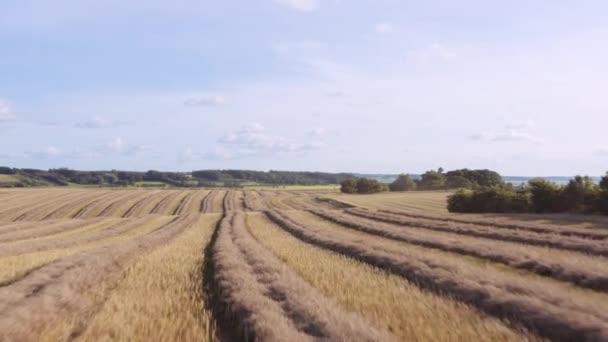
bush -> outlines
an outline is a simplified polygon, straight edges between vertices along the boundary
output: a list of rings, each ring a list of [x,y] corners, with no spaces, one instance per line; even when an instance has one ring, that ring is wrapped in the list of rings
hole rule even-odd
[[[0,174],[5,174],[9,175],[17,173],[13,169],[8,167],[0,166]]]
[[[533,179],[528,182],[528,187],[532,197],[533,209],[536,213],[555,212],[563,210],[564,206],[560,198],[560,194],[563,188],[556,184],[543,179]]]
[[[356,193],[357,191],[357,180],[354,178],[348,178],[341,182],[341,192],[346,193]]]
[[[447,188],[452,189],[472,189],[474,184],[468,179],[462,176],[456,175],[458,176],[452,176],[447,178],[446,183]]]
[[[359,178],[357,181],[357,192],[363,194],[375,193],[379,192],[386,191],[387,189],[386,185],[377,181],[377,180],[365,178]]]
[[[399,175],[397,179],[387,186],[392,191],[409,191],[416,190],[417,186],[414,180],[408,175],[402,175]]]
[[[447,172],[445,175],[446,179],[446,186],[449,188],[462,188],[485,187],[504,186],[504,182],[499,173],[486,169],[478,170],[460,169]]]
[[[359,179],[352,178],[348,178],[341,182],[341,191],[344,193],[354,193],[367,194],[380,192],[388,190],[387,189],[386,185],[377,181],[377,180],[365,178],[357,178]]]
[[[424,190],[437,190],[446,188],[446,177],[443,173],[443,169],[440,168],[436,171],[430,170],[421,175],[421,179],[417,181],[417,185],[419,189]]]
[[[497,213],[528,212],[531,208],[531,198],[525,189],[514,189],[506,187],[486,187],[471,191],[461,190],[448,197],[448,209],[450,212],[473,213],[486,213],[488,212]]]
[[[564,207],[562,209],[567,211],[585,213],[596,211],[597,207],[597,202],[599,198],[600,190],[599,186],[593,183],[592,179],[587,176],[576,176],[574,179],[570,180],[568,184],[562,189],[561,199]]]

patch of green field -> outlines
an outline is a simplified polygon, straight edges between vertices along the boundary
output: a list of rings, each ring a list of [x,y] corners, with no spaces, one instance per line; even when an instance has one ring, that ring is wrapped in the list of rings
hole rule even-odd
[[[0,183],[15,183],[20,181],[20,179],[17,175],[1,174],[0,175]]]
[[[271,185],[264,185],[259,184],[255,185],[248,185],[243,187],[244,189],[249,190],[265,190],[278,191],[282,190],[303,191],[337,191],[340,189],[340,185],[335,184],[325,185],[279,185],[275,186]]]
[[[160,181],[141,181],[135,183],[135,186],[148,187],[161,187],[168,186],[168,184],[164,182]]]

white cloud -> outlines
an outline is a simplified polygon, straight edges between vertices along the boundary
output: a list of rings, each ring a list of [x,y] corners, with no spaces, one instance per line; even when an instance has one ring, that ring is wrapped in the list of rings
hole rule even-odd
[[[392,24],[387,22],[379,22],[381,23],[377,23],[374,27],[374,32],[380,34],[387,34],[392,33],[394,29]]]
[[[0,122],[13,120],[16,118],[13,112],[12,111],[10,104],[5,100],[1,98],[0,99]]]
[[[452,61],[458,57],[456,50],[447,46],[443,44],[438,43],[434,43],[425,47],[417,49],[412,50],[407,53],[407,57],[408,57],[420,63],[424,63],[445,62]]]
[[[338,98],[346,96],[346,92],[342,90],[332,90],[334,91],[329,91],[325,94],[329,97],[334,98]]]
[[[188,146],[185,150],[178,154],[178,163],[183,164],[192,161],[195,157],[199,156],[195,153],[194,153],[192,148]]]
[[[96,129],[116,127],[129,124],[128,122],[118,121],[111,121],[99,116],[95,116],[90,118],[85,121],[76,123],[75,127],[81,128],[92,129]]]
[[[270,156],[287,153],[303,153],[321,148],[325,145],[320,142],[314,142],[301,143],[288,139],[270,134],[263,126],[258,123],[251,123],[243,126],[240,130],[226,134],[218,139],[221,148],[217,149],[213,152],[206,155],[209,159],[233,159],[251,156]]]
[[[600,148],[595,151],[595,155],[597,156],[604,157],[608,157],[608,147],[603,147],[605,148]]]
[[[515,130],[519,130],[532,129],[536,126],[535,122],[531,120],[526,120],[524,121],[515,121],[506,125],[507,130],[508,129]]]
[[[48,146],[40,150],[36,151],[23,152],[23,156],[35,159],[51,159],[59,157],[63,155],[62,151],[58,148],[54,146]],[[17,156],[13,156],[14,159]]]
[[[320,0],[275,0],[276,3],[283,5],[295,10],[306,12],[314,11],[319,9],[320,5]]]
[[[539,144],[544,140],[536,136],[532,132],[535,125],[534,121],[529,120],[527,121],[515,121],[506,125],[504,129],[502,130],[491,132],[482,132],[474,134],[470,136],[471,139],[477,141],[509,142],[529,142]]]
[[[109,126],[109,122],[106,120],[100,117],[96,116],[96,117],[91,118],[83,122],[77,123],[76,126],[80,128],[104,128]]]
[[[105,148],[111,152],[122,155],[130,156],[135,155],[144,150],[144,146],[140,145],[135,145],[127,144],[122,137],[116,137],[111,141],[106,144]]]
[[[192,97],[185,100],[184,103],[187,106],[194,106],[192,107],[201,106],[219,106],[225,104],[225,98],[221,96],[215,95],[203,95],[198,97]]]
[[[318,127],[309,131],[308,134],[309,136],[318,138],[321,137],[325,136],[328,132],[326,128],[322,127]]]
[[[45,152],[47,157],[52,158],[61,155],[61,151],[57,148],[53,146],[50,146],[46,148]]]

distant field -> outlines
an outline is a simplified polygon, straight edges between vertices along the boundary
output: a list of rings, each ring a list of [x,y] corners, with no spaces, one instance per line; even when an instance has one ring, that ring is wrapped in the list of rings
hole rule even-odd
[[[224,189],[64,188],[0,189],[0,341],[117,340],[142,341],[205,341],[253,339],[263,341],[331,340],[336,341],[543,341],[600,341],[608,339],[608,218],[592,216],[476,215],[448,214],[445,207],[446,192],[387,193],[371,195],[343,195],[332,188],[289,187],[282,188],[234,190]]]
[[[446,199],[450,192],[439,192],[415,191],[413,192],[388,192],[376,194],[364,195],[350,195],[339,193],[327,197],[329,197],[356,205],[376,209],[406,209],[428,211],[440,213],[447,213]]]
[[[12,175],[0,174],[0,183],[15,183],[20,181],[20,179],[18,176],[14,175]]]
[[[283,185],[279,186],[265,185],[248,185],[244,187],[247,190],[290,190],[317,191],[321,191],[325,190],[330,191],[339,191],[341,185],[335,185],[331,184],[329,185]]]

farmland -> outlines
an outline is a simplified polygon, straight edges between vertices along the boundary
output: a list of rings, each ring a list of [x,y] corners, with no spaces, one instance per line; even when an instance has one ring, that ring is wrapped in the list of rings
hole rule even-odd
[[[116,340],[209,341],[221,340],[304,341],[321,339],[345,341],[600,341],[608,338],[608,218],[582,215],[469,215],[448,213],[445,207],[446,192],[416,192],[367,195],[344,195],[327,188],[288,187],[284,188],[212,189],[70,188],[0,189],[0,341]]]

